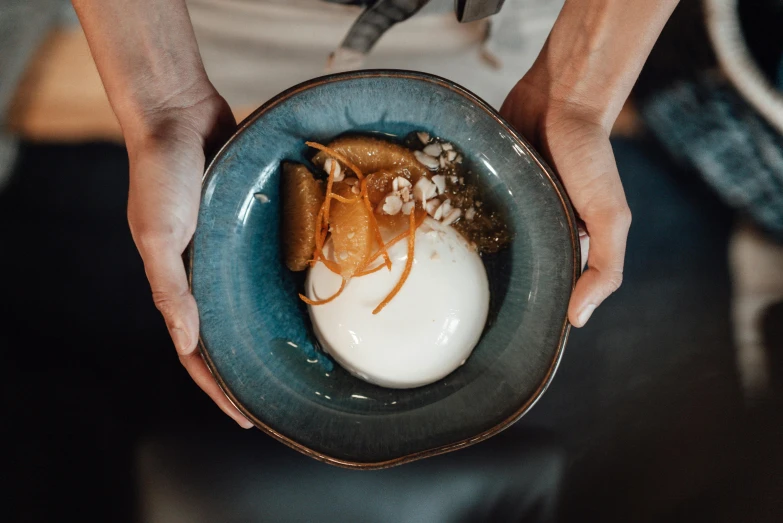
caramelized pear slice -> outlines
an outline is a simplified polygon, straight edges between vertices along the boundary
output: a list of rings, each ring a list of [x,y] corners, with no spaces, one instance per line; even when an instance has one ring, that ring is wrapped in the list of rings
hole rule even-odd
[[[393,181],[398,175],[398,173],[387,170],[381,170],[367,175],[367,195],[373,207],[377,206],[384,198],[388,194],[393,190]]]
[[[414,184],[420,177],[428,175],[428,169],[419,162],[411,151],[405,147],[386,140],[362,135],[353,135],[339,138],[331,142],[328,147],[341,154],[363,171],[365,175],[382,170],[388,170],[402,173],[406,170],[410,173],[409,177]],[[323,152],[319,152],[313,159],[313,163],[322,168],[329,154]]]
[[[404,230],[408,224],[408,216],[401,212],[394,215],[389,215],[381,213],[376,213],[375,216],[377,222],[382,231],[385,239],[388,236],[392,237],[398,234]]]
[[[315,235],[317,227],[316,219],[324,200],[324,193],[321,185],[313,176],[307,167],[301,164],[290,162],[284,162],[282,166],[282,173],[280,187],[282,209],[281,236],[285,264],[292,271],[303,271],[308,267],[308,263],[313,257],[315,249]]]
[[[348,203],[332,200],[330,204],[330,212],[329,223],[333,248],[334,261],[340,265],[342,278],[349,279],[363,266],[370,255],[373,245],[373,234],[370,221],[370,214],[363,201]],[[351,191],[351,187],[344,183],[334,183],[333,192],[345,198],[357,198]]]

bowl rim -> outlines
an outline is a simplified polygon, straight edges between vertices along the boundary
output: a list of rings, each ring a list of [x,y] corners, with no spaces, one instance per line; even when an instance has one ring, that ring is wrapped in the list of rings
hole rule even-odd
[[[213,174],[213,167],[243,132],[264,114],[300,92],[322,85],[350,80],[372,78],[394,78],[428,82],[447,89],[467,99],[494,119],[529,155],[543,172],[560,200],[568,222],[573,252],[571,286],[572,292],[582,271],[581,262],[581,248],[575,215],[569,198],[558,177],[530,143],[487,103],[469,90],[450,80],[432,74],[416,71],[397,69],[369,69],[320,76],[300,83],[278,94],[263,104],[239,123],[236,130],[208,163],[202,178],[202,196]],[[319,461],[344,468],[363,470],[375,470],[387,468],[462,449],[488,439],[511,426],[528,412],[540,399],[551,383],[560,364],[571,328],[566,312],[563,319],[558,346],[546,375],[534,393],[511,415],[494,426],[474,436],[452,443],[387,460],[372,462],[353,461],[334,457],[314,450],[277,431],[260,420],[236,398],[219,373],[199,332],[198,346],[200,354],[220,388],[229,400],[255,427],[289,447]],[[194,235],[186,250],[189,288],[192,293]]]

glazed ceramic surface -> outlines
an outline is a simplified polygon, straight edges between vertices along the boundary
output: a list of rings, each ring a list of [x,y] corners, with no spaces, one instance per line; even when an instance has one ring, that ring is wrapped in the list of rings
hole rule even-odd
[[[249,116],[211,164],[205,176],[199,222],[190,250],[190,276],[201,319],[201,351],[223,390],[259,428],[308,455],[338,465],[366,468],[387,466],[467,446],[495,434],[522,416],[545,391],[560,361],[568,332],[567,303],[579,272],[579,246],[574,217],[564,191],[533,149],[480,99],[446,80],[424,74],[401,71],[361,71],[316,79],[286,91]],[[503,209],[515,236],[507,250],[484,258],[492,293],[489,319],[479,345],[463,366],[435,384],[408,390],[382,389],[351,376],[315,347],[306,306],[297,297],[304,275],[289,272],[281,261],[279,181],[281,160],[307,162],[313,152],[303,144],[307,139],[325,143],[346,132],[361,131],[400,137],[421,129],[455,144],[465,154],[467,166],[478,176],[486,197]]]

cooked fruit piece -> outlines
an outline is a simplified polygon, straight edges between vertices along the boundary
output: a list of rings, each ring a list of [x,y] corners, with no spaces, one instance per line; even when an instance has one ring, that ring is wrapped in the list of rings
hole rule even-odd
[[[408,216],[401,212],[395,215],[389,215],[376,213],[375,218],[385,237],[387,235],[395,235],[407,227],[408,220]]]
[[[316,219],[324,199],[323,189],[320,183],[315,180],[308,168],[301,164],[289,162],[283,162],[280,189],[282,208],[281,237],[286,266],[292,271],[301,271],[308,267],[308,261],[312,259],[315,248]]]
[[[377,206],[385,196],[393,190],[393,180],[397,177],[397,173],[387,170],[381,170],[367,175],[367,194],[369,199],[373,206]]]
[[[406,263],[405,267],[400,279],[392,290],[382,302],[373,310],[372,314],[377,314],[395,297],[402,287],[410,274],[414,262],[415,252],[415,235],[417,227],[416,220],[416,215],[414,211],[408,216],[409,222],[408,249]]]
[[[328,144],[329,148],[343,155],[366,174],[372,173],[382,170],[388,170],[401,172],[406,169],[410,174],[411,181],[415,183],[421,177],[426,175],[429,171],[420,163],[409,149],[389,141],[362,135],[341,137]],[[323,152],[319,152],[313,159],[313,163],[322,168],[329,154]]]
[[[373,244],[373,234],[370,221],[370,214],[363,202],[345,203],[333,200],[330,205],[330,214],[329,223],[334,253],[334,261],[340,265],[342,278],[349,279],[364,265],[371,252]],[[334,183],[333,192],[345,198],[355,198],[350,186],[344,183]]]

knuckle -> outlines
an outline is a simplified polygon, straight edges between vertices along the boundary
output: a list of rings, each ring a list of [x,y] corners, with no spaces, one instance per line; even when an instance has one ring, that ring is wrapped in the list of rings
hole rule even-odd
[[[189,292],[178,293],[174,293],[163,291],[153,291],[152,295],[154,304],[168,322],[171,318],[181,306],[182,302],[187,296]]]
[[[628,204],[624,202],[614,210],[614,220],[619,226],[626,230],[629,230],[632,220],[632,214]]]
[[[630,208],[624,198],[618,198],[618,200],[607,204],[601,210],[601,212],[596,214],[601,216],[602,220],[610,227],[617,230],[627,231],[630,227],[632,216]]]
[[[142,228],[136,232],[136,242],[140,250],[143,252],[155,250],[163,246],[167,243],[165,236],[153,231]]]
[[[175,251],[179,254],[183,253],[194,234],[196,225],[177,222],[165,223],[160,220],[143,218],[139,219],[129,218],[130,231],[136,246],[143,259],[147,261],[148,257],[170,251]]]
[[[172,229],[166,230],[156,226],[149,226],[143,223],[131,224],[132,235],[139,250],[143,256],[147,253],[153,252],[174,247],[178,248],[178,233]]]
[[[623,273],[622,269],[617,269],[610,272],[606,279],[606,286],[610,294],[616,292],[621,286],[623,282]]]
[[[632,214],[623,193],[619,193],[608,197],[599,197],[591,198],[589,202],[580,211],[582,218],[587,222],[600,223],[607,227],[628,230],[630,227],[632,219]]]

